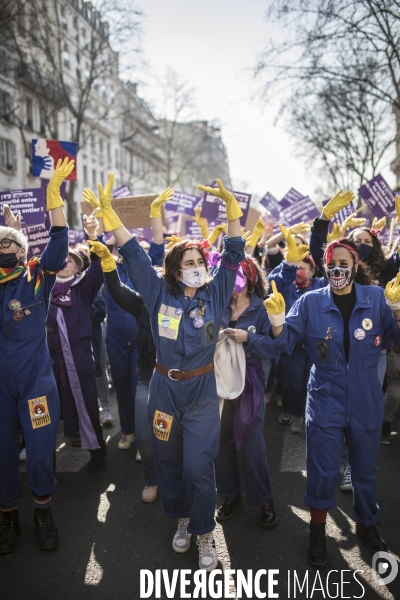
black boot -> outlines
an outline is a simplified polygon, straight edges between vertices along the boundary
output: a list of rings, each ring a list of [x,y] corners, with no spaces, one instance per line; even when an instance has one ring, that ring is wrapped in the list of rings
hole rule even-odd
[[[315,567],[324,567],[327,563],[326,548],[325,527],[325,523],[314,523],[310,522],[310,528],[309,545],[308,560],[309,564]]]
[[[368,550],[374,553],[381,551],[387,551],[387,547],[379,535],[376,529],[376,525],[365,526],[361,523],[357,521],[356,528],[356,533]]]
[[[273,504],[273,500],[261,506],[260,525],[264,528],[273,528],[278,524],[278,520]]]
[[[91,457],[86,470],[90,473],[100,470],[104,467],[104,463],[107,453],[107,447],[105,441],[102,439],[100,442],[100,448],[94,450],[90,450]]]
[[[52,516],[51,507],[43,508],[39,508],[35,507],[34,517],[35,531],[39,548],[43,550],[52,550],[58,547],[59,540],[57,527],[54,525]]]
[[[392,444],[391,443],[391,423],[385,421],[382,425],[381,436],[381,444],[388,445]]]
[[[228,520],[233,517],[236,512],[240,509],[243,508],[243,504],[241,494],[236,497],[231,499],[225,499],[223,504],[218,509],[216,517],[217,521],[224,521]]]
[[[0,534],[0,553],[4,554],[11,552],[17,547],[18,537],[21,533],[19,517],[18,512],[18,508],[7,512],[2,512],[2,528]]]

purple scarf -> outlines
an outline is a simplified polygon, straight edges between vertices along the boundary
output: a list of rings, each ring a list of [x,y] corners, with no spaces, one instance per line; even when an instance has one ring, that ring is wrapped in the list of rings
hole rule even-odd
[[[262,362],[252,364],[246,364],[245,384],[244,389],[241,395],[233,401],[235,405],[235,409],[233,419],[233,437],[237,451],[239,451],[250,430],[259,422],[261,418],[259,414],[260,403],[263,399],[260,393],[260,383],[263,390],[265,386],[265,375],[262,366]]]
[[[59,306],[72,306],[71,287],[75,280],[75,278],[67,281],[57,281],[52,289],[51,302]]]

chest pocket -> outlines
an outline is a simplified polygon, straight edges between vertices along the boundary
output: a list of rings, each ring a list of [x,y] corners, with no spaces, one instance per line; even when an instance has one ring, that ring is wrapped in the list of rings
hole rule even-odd
[[[177,309],[178,311],[182,310],[174,307],[170,307],[164,304],[163,303],[160,307],[158,314],[158,332],[160,337],[166,338],[172,340],[176,340],[178,336],[180,322],[183,313],[177,314]]]

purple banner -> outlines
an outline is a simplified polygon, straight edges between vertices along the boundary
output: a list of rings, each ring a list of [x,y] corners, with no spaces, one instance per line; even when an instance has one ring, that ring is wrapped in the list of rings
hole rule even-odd
[[[224,202],[211,194],[206,194],[203,200],[201,208],[201,216],[206,218],[209,223],[212,221],[226,222],[226,206]],[[233,194],[237,200],[244,215],[240,219],[241,226],[244,226],[246,222],[251,200],[251,194],[237,192],[233,190]]]
[[[132,235],[136,235],[136,236],[139,240],[140,241],[145,241],[150,243],[152,239],[152,229],[150,228],[138,228],[136,229],[129,229],[129,231]]]
[[[0,224],[5,225],[3,214],[3,205],[7,203],[14,214],[21,212],[21,222],[22,226],[27,226],[40,224],[44,223],[45,204],[44,197],[44,190],[41,188],[32,188],[34,189],[29,189],[4,192],[0,192]]]
[[[380,240],[383,246],[388,246],[389,242],[390,234],[390,229],[384,228],[379,232],[378,237]],[[400,232],[396,229],[393,233],[392,241],[392,245],[393,243],[398,237]]]
[[[117,198],[130,197],[133,195],[130,189],[127,185],[124,185],[117,188],[117,189],[113,191],[112,196],[113,198]]]
[[[395,211],[395,204],[394,199],[395,195],[385,180],[379,173],[378,175],[365,184],[360,187],[358,191],[362,199],[368,206],[377,218],[396,216]]]
[[[288,207],[299,200],[305,197],[305,196],[301,194],[296,190],[293,188],[291,188],[280,201],[281,210],[286,208]]]
[[[201,229],[194,221],[186,221],[185,224],[185,237],[188,237],[190,239],[202,240]],[[218,223],[214,222],[209,222],[208,224],[210,233]]]
[[[271,194],[268,191],[260,201],[260,204],[267,210],[269,219],[274,223],[279,223],[280,213],[282,208],[278,200]]]
[[[68,234],[69,238],[69,246],[72,247],[79,243],[86,243],[86,235],[84,231],[82,230],[76,230],[72,228],[69,228]]]
[[[49,239],[48,232],[44,224],[39,224],[35,225],[29,226],[22,228],[22,231],[28,238],[29,243],[28,258],[29,259],[33,257],[40,257],[46,246]]]
[[[286,220],[289,226],[294,225],[300,222],[306,222],[311,221],[317,217],[319,217],[320,213],[314,204],[309,197],[304,197],[296,200],[292,203],[282,210],[282,214]]]
[[[333,223],[337,223],[341,226],[348,217],[356,211],[355,207],[352,201],[348,206],[343,208],[337,213],[334,216],[330,221],[329,228],[328,227],[330,233],[333,228]],[[322,201],[323,208],[326,206],[330,199]]]
[[[178,191],[174,191],[173,198],[164,205],[166,211],[183,214],[189,216],[194,216],[194,209],[199,202],[201,198],[197,196]]]

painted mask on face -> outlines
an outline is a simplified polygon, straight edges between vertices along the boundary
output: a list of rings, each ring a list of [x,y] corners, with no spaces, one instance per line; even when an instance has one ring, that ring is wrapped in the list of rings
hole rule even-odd
[[[354,280],[356,273],[354,266],[342,267],[337,266],[333,267],[325,267],[325,273],[331,287],[335,290],[341,290],[345,288]]]
[[[206,267],[199,267],[191,269],[181,270],[182,275],[179,280],[187,287],[200,288],[205,284],[207,275],[207,271]]]

